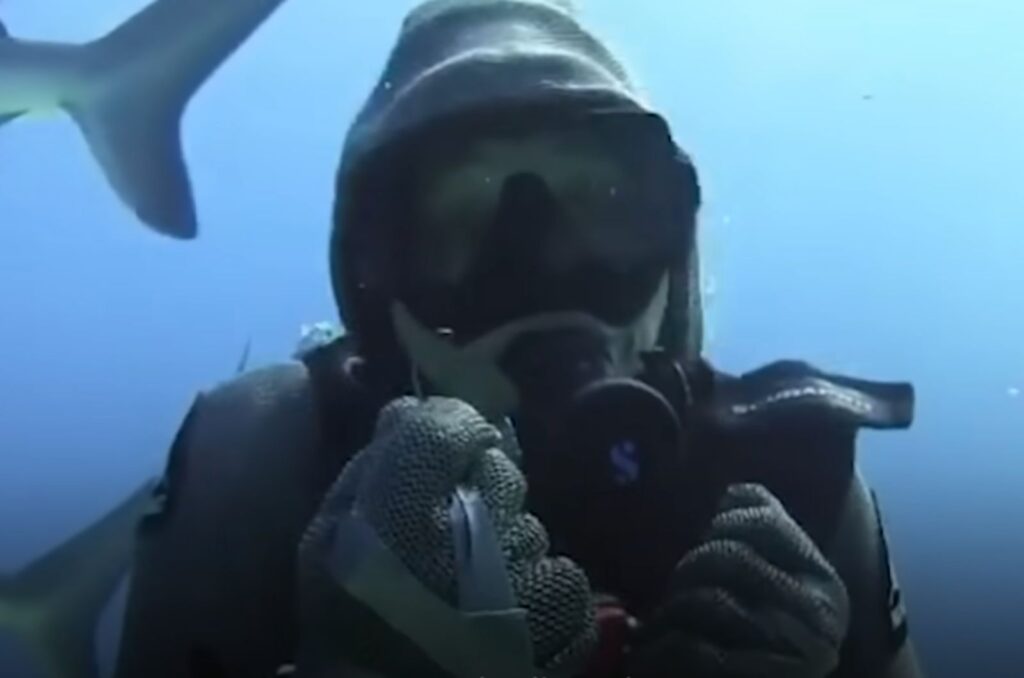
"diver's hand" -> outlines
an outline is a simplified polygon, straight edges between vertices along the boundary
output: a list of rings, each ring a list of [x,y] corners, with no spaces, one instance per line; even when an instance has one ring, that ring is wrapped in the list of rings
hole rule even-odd
[[[388,405],[381,413],[372,442],[350,461],[328,494],[302,542],[299,555],[302,638],[298,668],[299,676],[328,676],[346,661],[378,675],[450,675],[431,666],[415,666],[417,649],[393,629],[402,623],[386,625],[348,595],[338,578],[338,561],[361,546],[339,528],[346,516],[357,515],[434,599],[452,608],[461,607],[455,535],[458,525],[451,511],[456,490],[477,495],[484,505],[497,540],[515,605],[524,609],[535,665],[543,669],[573,667],[588,655],[596,635],[587,579],[580,568],[564,558],[547,558],[547,534],[535,518],[523,512],[525,480],[501,447],[515,444],[515,440],[505,439],[470,406],[454,399],[434,398],[423,401],[405,397]],[[417,615],[424,609],[409,599],[396,615]],[[457,649],[466,658],[483,651],[476,646]],[[390,593],[394,582],[381,583]],[[483,675],[500,675],[500,671],[488,670]]]
[[[810,539],[769,492],[758,485],[737,485],[730,487],[704,542],[682,559],[675,572],[669,600],[642,629],[631,653],[629,675],[635,678],[646,678],[654,676],[824,678],[838,665],[838,654],[848,626],[848,595],[841,580]]]

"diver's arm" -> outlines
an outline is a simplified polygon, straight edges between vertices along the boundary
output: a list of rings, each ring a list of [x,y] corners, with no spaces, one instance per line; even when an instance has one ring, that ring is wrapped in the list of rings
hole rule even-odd
[[[916,651],[911,640],[907,639],[903,646],[879,678],[923,678],[925,674],[921,668],[917,658]]]
[[[293,649],[291,584],[298,539],[319,499],[316,482],[319,438],[306,370],[302,363],[289,363],[252,372],[197,397],[172,446],[162,487],[163,509],[145,518],[140,526],[116,674],[118,678],[180,678],[193,675],[218,675],[192,671],[217,664],[229,675],[273,676],[277,665],[286,661]]]
[[[857,474],[848,492],[837,530],[826,554],[843,578],[851,599],[851,625],[843,662],[836,678],[862,678],[869,675],[884,678],[920,678],[924,675],[920,668],[908,630],[905,603],[897,581],[877,500],[861,475]]]

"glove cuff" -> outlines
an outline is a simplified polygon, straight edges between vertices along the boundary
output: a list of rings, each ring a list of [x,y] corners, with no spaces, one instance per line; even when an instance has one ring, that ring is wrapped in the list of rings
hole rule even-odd
[[[423,585],[386,546],[377,534],[361,517],[349,514],[341,518],[337,524],[329,569],[334,581],[351,596],[373,610],[394,630],[413,642],[440,667],[457,678],[485,675],[500,678],[519,678],[535,674],[532,644],[524,610],[520,608],[486,609],[487,598],[476,596],[473,610],[455,609]],[[485,570],[479,559],[489,560],[486,545],[474,539],[468,545],[466,576]],[[485,590],[482,582],[460,584],[460,592]],[[488,520],[486,513],[475,515],[476,520]],[[486,523],[481,531],[487,534]]]

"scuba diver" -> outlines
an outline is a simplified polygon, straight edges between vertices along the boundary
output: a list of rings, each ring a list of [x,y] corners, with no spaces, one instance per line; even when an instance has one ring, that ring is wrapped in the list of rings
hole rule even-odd
[[[141,520],[118,662],[119,678],[397,676],[752,676],[916,678],[919,674],[874,495],[856,470],[855,441],[859,429],[906,429],[912,418],[912,388],[828,374],[802,362],[782,361],[737,377],[715,369],[704,357],[696,227],[701,195],[696,168],[622,66],[564,0],[431,0],[410,11],[378,83],[348,132],[338,173],[330,255],[332,283],[346,333],[292,361],[250,372],[197,397],[174,440],[153,510]]]

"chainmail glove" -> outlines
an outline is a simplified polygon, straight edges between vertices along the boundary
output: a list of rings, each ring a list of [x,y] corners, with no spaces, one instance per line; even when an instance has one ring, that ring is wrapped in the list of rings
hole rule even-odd
[[[412,666],[408,657],[431,656],[429,641],[397,631],[417,615],[426,616],[422,598],[396,601],[399,617],[382,624],[379,615],[368,614],[366,600],[356,600],[338,574],[338,560],[351,559],[362,544],[342,533],[341,526],[354,515],[366,524],[405,571],[429,593],[428,607],[466,608],[466,586],[459,580],[467,546],[459,546],[460,527],[451,508],[460,496],[475,496],[482,500],[503,568],[514,606],[525,613],[535,675],[571,675],[586,659],[597,637],[589,588],[584,572],[568,559],[547,557],[547,534],[535,517],[523,512],[526,488],[523,477],[508,455],[518,453],[513,435],[503,436],[466,403],[448,398],[402,398],[388,405],[380,415],[372,442],[351,460],[329,492],[301,543],[299,592],[302,634],[298,666],[299,676],[370,675],[460,675],[450,667]],[[481,666],[487,657],[474,658],[478,646],[456,647],[462,666],[474,666],[479,675],[502,675],[498,667]],[[385,595],[401,596],[406,589],[386,581],[379,584]],[[416,649],[402,659],[409,640]],[[439,630],[426,628],[427,637]]]
[[[676,676],[696,677],[823,678],[835,670],[848,623],[849,605],[846,589],[834,569],[774,496],[759,485],[734,485],[728,490],[704,542],[684,557],[674,574],[670,599],[643,628],[631,653],[629,673],[633,678]]]

